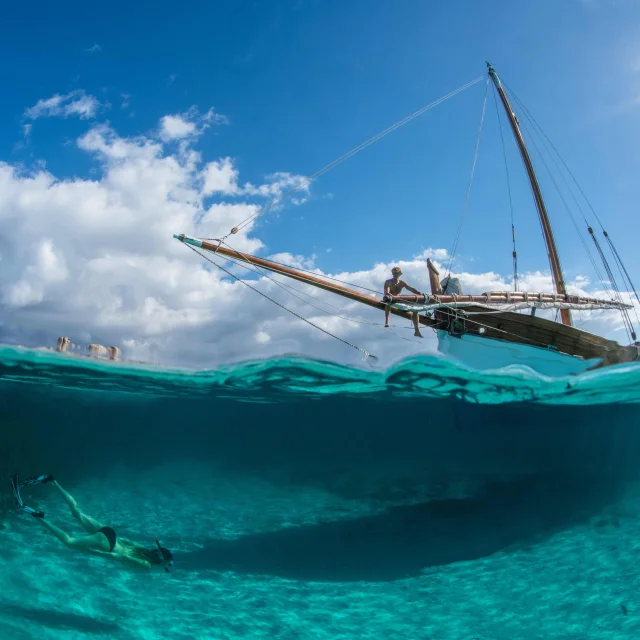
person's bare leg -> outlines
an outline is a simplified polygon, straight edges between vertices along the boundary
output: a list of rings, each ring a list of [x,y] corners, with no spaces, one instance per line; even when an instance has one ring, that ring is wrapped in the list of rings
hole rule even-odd
[[[414,336],[417,337],[423,337],[420,331],[419,326],[419,317],[418,313],[414,313],[413,315],[412,313],[412,318],[414,326],[415,331],[414,332]]]
[[[59,540],[68,547],[79,549],[91,549],[99,551],[109,551],[109,544],[107,539],[104,535],[99,534],[77,537],[73,537],[69,535],[64,531],[43,518],[38,518],[38,521]]]
[[[43,518],[38,518],[38,521],[48,530],[59,540],[64,544],[68,545],[71,538],[68,534],[58,527],[49,522]]]
[[[103,526],[100,522],[79,510],[76,500],[54,480],[53,483],[59,491],[70,509],[73,516],[83,527],[88,533],[93,534],[97,533]]]
[[[390,307],[387,305],[385,308],[385,327],[389,327]]]
[[[65,491],[55,479],[52,484],[56,487],[62,496],[64,500],[71,510],[77,509],[77,502],[66,490]]]

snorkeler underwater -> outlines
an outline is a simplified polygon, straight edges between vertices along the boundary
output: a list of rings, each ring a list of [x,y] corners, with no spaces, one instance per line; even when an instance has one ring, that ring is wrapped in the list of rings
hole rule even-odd
[[[112,527],[104,525],[79,509],[76,501],[50,474],[33,477],[20,481],[18,474],[14,474],[11,479],[12,490],[18,506],[24,511],[36,519],[44,527],[66,546],[80,552],[99,554],[109,554],[108,557],[143,568],[149,569],[160,566],[168,573],[173,563],[173,555],[169,550],[161,546],[156,536],[156,548],[150,550],[123,539],[118,539],[116,532]],[[49,483],[53,484],[69,507],[71,514],[85,531],[87,535],[77,536],[71,536],[47,520],[44,513],[24,504],[20,494],[20,489],[24,486]]]

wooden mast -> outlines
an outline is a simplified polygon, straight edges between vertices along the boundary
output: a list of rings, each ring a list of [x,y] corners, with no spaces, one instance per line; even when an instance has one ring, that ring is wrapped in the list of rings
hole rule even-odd
[[[567,295],[566,286],[558,252],[544,201],[534,169],[517,118],[505,93],[500,80],[492,65],[487,61],[488,72],[497,90],[512,128],[528,175],[542,227],[556,290],[559,294]],[[561,318],[564,325],[573,326],[570,309],[561,309]]]

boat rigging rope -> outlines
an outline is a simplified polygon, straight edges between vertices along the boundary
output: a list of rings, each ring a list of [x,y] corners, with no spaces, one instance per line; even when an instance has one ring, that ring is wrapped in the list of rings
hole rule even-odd
[[[525,340],[531,343],[545,348],[549,348],[549,345],[537,340],[516,334],[497,327],[492,326],[466,316],[471,315],[467,312],[462,312],[458,309],[445,304],[444,303],[440,309],[445,309],[450,312],[450,316],[454,318],[461,318],[465,321],[477,325],[486,329],[490,329],[503,334],[518,338],[520,340]]]
[[[451,268],[456,252],[466,212],[474,177],[475,169],[477,161],[485,116],[489,82],[491,77],[487,76],[485,87],[485,92],[479,129],[470,178],[463,206],[460,220],[447,267],[447,277],[451,272]]]
[[[358,324],[362,324],[384,329],[382,325],[370,321],[362,317],[341,309],[334,305],[323,300],[322,303],[342,313],[345,313],[353,317],[350,318],[330,312],[308,301],[301,298],[296,293],[312,298],[311,295],[286,283],[280,282],[270,275],[264,270],[250,260],[250,257],[233,248],[225,242],[225,246],[236,253],[242,258],[243,262],[227,257],[230,262],[260,275],[287,291],[292,295],[306,304],[324,313],[334,317]],[[416,340],[412,340],[400,335],[393,331],[387,331],[403,340],[411,342],[419,342]],[[250,268],[246,263],[251,264]]]
[[[557,149],[553,143],[526,107],[512,90],[508,88],[509,93],[528,116],[549,144],[573,181],[596,219],[603,233],[609,239],[613,252],[614,250],[609,237],[600,219],[590,201],[581,186]],[[586,224],[589,225],[588,221],[579,205],[578,205]],[[634,287],[634,293],[640,303],[640,299]],[[507,86],[504,82],[505,87]]]
[[[497,100],[497,91],[494,85],[493,87],[493,94],[502,145],[503,155],[505,167],[510,210],[512,236],[513,250],[512,254],[513,260],[514,284],[514,291],[518,292],[519,288],[518,269],[514,219],[512,196],[510,182],[510,177],[506,153],[506,149],[500,113]]]
[[[503,334],[517,338],[519,340],[525,340],[535,345],[548,349],[555,349],[553,345],[544,343],[544,342],[498,328],[467,317],[468,312],[461,312],[457,308],[446,305],[442,305],[442,308],[447,309],[453,313],[449,314],[455,318],[460,317],[465,321]],[[582,337],[582,341],[593,346],[603,347],[602,345]],[[604,351],[609,351],[609,347],[604,347]],[[556,322],[559,311],[556,312]]]
[[[631,282],[627,271],[618,253],[589,200],[575,177],[555,146],[527,108],[512,90],[505,84],[510,96],[517,102],[523,113],[534,129],[539,131],[541,139],[556,167],[583,218],[606,272],[609,281],[614,293],[610,292],[605,279],[600,272],[588,248],[573,216],[545,160],[533,139],[533,143],[545,166],[568,212],[595,271],[607,294],[615,298],[623,304],[622,292],[599,242],[585,214],[558,163],[548,147],[551,147],[584,198],[600,226],[613,254],[621,274],[624,286],[628,282],[631,290],[640,303],[640,298],[635,288]],[[636,341],[636,333],[629,312],[625,309],[620,309],[628,336],[632,341]],[[640,325],[640,317],[634,304],[634,313],[636,320]]]
[[[610,310],[605,309],[599,313],[590,317],[576,325],[576,327],[580,327],[584,325],[593,320],[599,319],[601,317]]]
[[[589,227],[589,223],[577,199],[556,159],[549,149],[550,146],[568,171],[568,168],[560,156],[556,148],[538,123],[526,107],[512,91],[508,89],[509,95],[518,105],[522,110],[524,117],[528,120],[532,127],[534,132],[539,132],[541,140],[551,159],[558,170],[558,172],[584,220],[585,224]],[[599,279],[608,295],[611,295],[607,286],[607,282],[603,277],[582,235],[565,199],[562,194],[548,166],[533,137],[532,133],[530,133],[531,139],[547,170],[555,187],[559,194],[569,215],[592,265]]]
[[[481,81],[486,76],[482,75],[416,111],[360,144],[323,167],[310,176],[305,178],[289,190],[272,198],[267,204],[235,226],[222,240],[236,233],[253,221],[265,214],[277,204],[285,199],[289,194],[309,186],[311,182],[328,172],[366,148],[412,120]]]
[[[606,281],[602,277],[596,263],[580,230],[577,222],[554,176],[539,147],[531,130],[525,122],[520,122],[522,127],[529,135],[529,137],[555,188],[563,204],[565,209],[568,214],[576,232],[598,277],[606,289]],[[527,118],[526,113],[524,118]]]
[[[322,274],[322,279],[330,280],[346,285],[360,289],[378,295],[383,296],[384,292],[346,281],[337,278]],[[297,266],[290,265],[270,259],[272,263],[283,267],[296,269],[298,271],[312,275],[318,275],[317,272]],[[214,241],[218,243],[223,244],[240,255],[242,255],[247,261],[252,263],[247,255],[241,254],[227,243],[217,238],[206,238],[206,240]]]
[[[623,304],[623,301],[621,292],[618,286],[611,268],[605,255],[595,235],[589,226],[590,233],[599,254],[616,295],[617,299]],[[635,341],[636,335],[628,311],[624,310],[621,310],[626,329],[630,339]]]
[[[522,109],[525,115],[539,131],[543,138],[543,142],[546,140],[564,167],[600,226],[620,271],[624,286],[628,284],[633,294],[640,304],[640,298],[618,253],[594,208],[575,176],[553,143],[529,111],[513,91],[509,88],[509,93]],[[602,250],[590,224],[559,166],[559,171],[581,214],[590,234],[609,277],[609,282],[616,292],[620,291]],[[606,280],[600,274],[596,266],[595,269],[605,289],[610,295]],[[640,325],[640,319],[637,309],[634,305],[634,313],[636,320]],[[631,334],[636,334],[629,318],[628,318]],[[558,166],[553,155],[549,152],[557,167]]]
[[[191,245],[187,244],[189,248],[222,271],[276,305],[301,320],[333,338],[360,352],[365,356],[365,360],[372,359],[377,360],[377,357],[371,354],[365,350],[339,337],[314,323],[288,308],[269,296],[259,290],[244,280],[199,251]]]
[[[214,238],[208,238],[219,243],[218,246],[224,245],[240,257],[242,261],[235,260],[226,256],[227,260],[236,265],[251,271],[271,281],[278,286],[290,292],[296,292],[306,297],[313,298],[311,295],[286,283],[278,281],[265,270],[251,260],[251,256],[242,253],[224,241]],[[388,328],[383,325],[373,322],[362,317],[340,308],[326,301],[322,301],[323,304],[352,317],[350,318],[336,314],[321,308],[306,300],[302,300],[299,296],[292,294],[303,302],[322,312],[337,318],[358,324],[362,324],[372,326],[378,328]],[[377,294],[384,295],[383,293],[369,288],[344,281],[322,274],[323,279],[331,280],[362,289]],[[299,271],[317,276],[316,272],[298,267],[292,267],[283,263],[270,260],[275,264],[289,268],[294,268]],[[385,331],[398,337],[403,340],[411,342],[420,342],[420,341],[408,339],[392,331]],[[413,329],[413,327],[400,327],[402,328]],[[248,263],[252,268],[248,267]]]
[[[630,277],[615,247],[612,242],[610,237],[607,232],[603,228],[603,233],[618,264],[620,269],[624,272],[625,275],[630,287],[639,303],[640,303],[640,298],[637,291],[634,286],[630,279]],[[623,279],[624,282],[624,276]]]

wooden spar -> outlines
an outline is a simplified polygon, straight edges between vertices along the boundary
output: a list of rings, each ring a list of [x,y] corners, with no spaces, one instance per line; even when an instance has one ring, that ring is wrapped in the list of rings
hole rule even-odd
[[[475,303],[485,304],[498,303],[513,303],[526,301],[535,302],[567,302],[575,304],[600,304],[620,309],[620,303],[593,298],[546,293],[492,291],[478,295],[467,295],[463,294],[453,295],[389,295],[382,301],[370,295],[366,295],[349,288],[328,281],[316,276],[261,258],[205,241],[201,241],[184,235],[174,235],[174,237],[186,244],[198,247],[219,255],[257,266],[367,305],[382,310],[386,308],[386,302],[430,304]],[[410,317],[410,313],[399,310],[392,307],[391,312],[404,317]],[[427,318],[421,319],[421,323],[430,325],[435,324]]]
[[[455,306],[456,303],[493,304],[511,304],[527,302],[532,303],[568,303],[576,305],[588,305],[592,308],[596,306],[603,308],[618,309],[633,308],[629,305],[623,305],[616,301],[557,294],[502,291],[494,291],[476,295],[465,294],[447,295],[415,295],[411,294],[391,295],[386,295],[384,301],[395,303],[449,305]]]
[[[363,294],[343,286],[329,282],[318,277],[260,258],[231,249],[220,246],[218,244],[201,241],[182,235],[174,235],[175,238],[183,242],[206,250],[222,256],[254,265],[299,281],[314,286],[383,311],[388,307],[384,302],[371,296]],[[390,307],[391,313],[406,318],[411,318],[411,313]],[[429,326],[435,326],[437,322],[425,316],[419,316],[420,323]]]
[[[429,272],[429,276],[431,291],[432,294],[437,295],[441,293],[442,291],[440,284],[439,275],[438,271],[432,262],[431,259],[427,259],[427,265]]]
[[[532,189],[537,210],[540,218],[553,276],[557,292],[566,296],[566,287],[559,256],[543,197],[518,121],[504,90],[497,74],[491,64],[487,63],[489,74],[497,90],[506,112],[518,145]],[[564,325],[573,326],[570,309],[561,309],[561,318]]]

